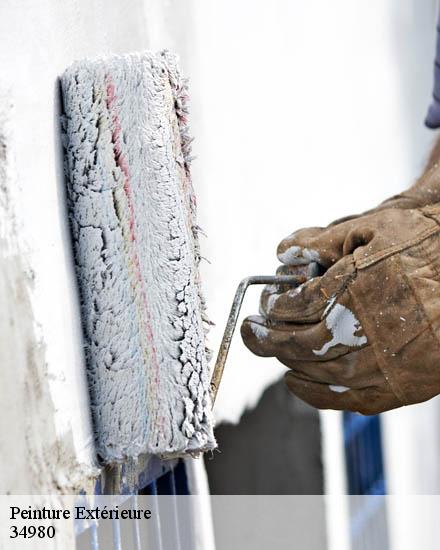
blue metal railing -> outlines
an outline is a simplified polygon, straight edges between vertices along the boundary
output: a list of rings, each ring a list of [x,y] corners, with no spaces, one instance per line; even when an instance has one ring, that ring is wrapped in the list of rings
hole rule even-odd
[[[345,453],[349,494],[364,495],[382,495],[386,494],[381,435],[380,416],[362,416],[356,413],[344,412],[343,416]]]
[[[389,546],[384,494],[386,494],[386,487],[383,458],[381,426],[380,415],[372,416],[362,416],[356,413],[344,412],[343,419],[345,456],[348,488],[349,495],[359,495],[350,498],[350,534],[351,546],[354,550],[373,547],[377,550],[387,550]]]
[[[166,531],[161,523],[161,506],[158,498],[153,498],[162,495],[190,495],[184,460],[162,462],[155,458],[149,461],[147,467],[139,473],[135,489],[130,491],[126,485],[121,484],[120,494],[128,497],[123,501],[136,511],[138,504],[138,495],[148,495],[154,497],[149,500],[152,509],[151,519],[148,524],[148,546],[141,529],[140,520],[130,520],[131,533],[126,531],[123,537],[120,520],[111,519],[111,550],[123,550],[126,542],[128,547],[137,550],[148,547],[159,550],[166,548],[180,549],[181,527],[179,519],[179,512],[176,499],[172,499],[171,506],[167,506],[167,526]],[[77,548],[94,550],[109,550],[108,532],[102,533],[98,521],[85,526],[78,522],[75,526],[77,533]],[[101,492],[101,481],[97,480],[96,486],[97,494]],[[128,520],[124,520],[124,529],[126,524]],[[130,540],[126,540],[127,536]]]

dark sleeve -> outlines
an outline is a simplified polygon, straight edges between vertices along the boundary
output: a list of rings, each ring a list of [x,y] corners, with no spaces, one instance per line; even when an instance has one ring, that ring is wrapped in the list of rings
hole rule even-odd
[[[440,12],[437,24],[437,32],[436,53],[434,65],[434,85],[432,101],[425,120],[425,125],[429,128],[436,129],[440,127]]]

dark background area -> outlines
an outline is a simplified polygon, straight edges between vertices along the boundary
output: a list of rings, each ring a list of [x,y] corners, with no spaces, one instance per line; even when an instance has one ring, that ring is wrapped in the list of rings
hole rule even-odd
[[[265,391],[255,409],[245,412],[238,425],[220,424],[215,430],[220,452],[204,455],[208,475],[211,494],[262,494],[314,495],[323,493],[323,472],[321,456],[321,441],[319,412],[289,393],[283,381],[280,380]]]

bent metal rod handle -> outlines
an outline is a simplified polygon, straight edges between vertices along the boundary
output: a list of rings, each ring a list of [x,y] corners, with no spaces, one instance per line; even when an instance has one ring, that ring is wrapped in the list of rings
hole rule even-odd
[[[246,278],[241,281],[236,291],[223,336],[220,346],[210,384],[212,407],[214,405],[221,380],[233,335],[235,330],[241,307],[246,292],[249,286],[259,284],[290,284],[297,286],[301,282],[298,276],[287,275],[289,276],[251,276]]]

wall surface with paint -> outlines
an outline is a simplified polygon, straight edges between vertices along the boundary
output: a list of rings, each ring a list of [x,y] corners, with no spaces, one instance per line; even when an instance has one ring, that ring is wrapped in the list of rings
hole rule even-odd
[[[0,8],[0,88],[2,92],[0,104],[1,121],[8,119],[10,132],[2,134],[2,145],[8,156],[8,168],[2,175],[2,202],[6,184],[12,207],[2,212],[5,225],[2,229],[2,295],[6,300],[2,309],[0,411],[1,426],[12,438],[3,438],[0,445],[2,464],[11,465],[2,469],[0,484],[2,491],[46,493],[59,490],[70,492],[87,485],[94,467],[88,399],[85,382],[77,289],[75,285],[67,220],[59,121],[60,109],[59,75],[76,59],[108,53],[118,53],[160,47],[186,51],[177,45],[183,40],[180,25],[173,25],[173,21],[185,21],[185,11],[169,3],[133,1],[128,8],[126,2],[77,0],[70,2],[46,0],[37,3],[24,0],[19,2],[5,1]],[[13,217],[12,210],[18,220],[12,237],[8,219]],[[55,456],[65,461],[54,478]],[[50,472],[45,470],[36,459],[46,460]],[[40,454],[34,459],[27,451],[35,449]],[[23,244],[13,249],[16,240]],[[173,26],[178,32],[167,33]]]

